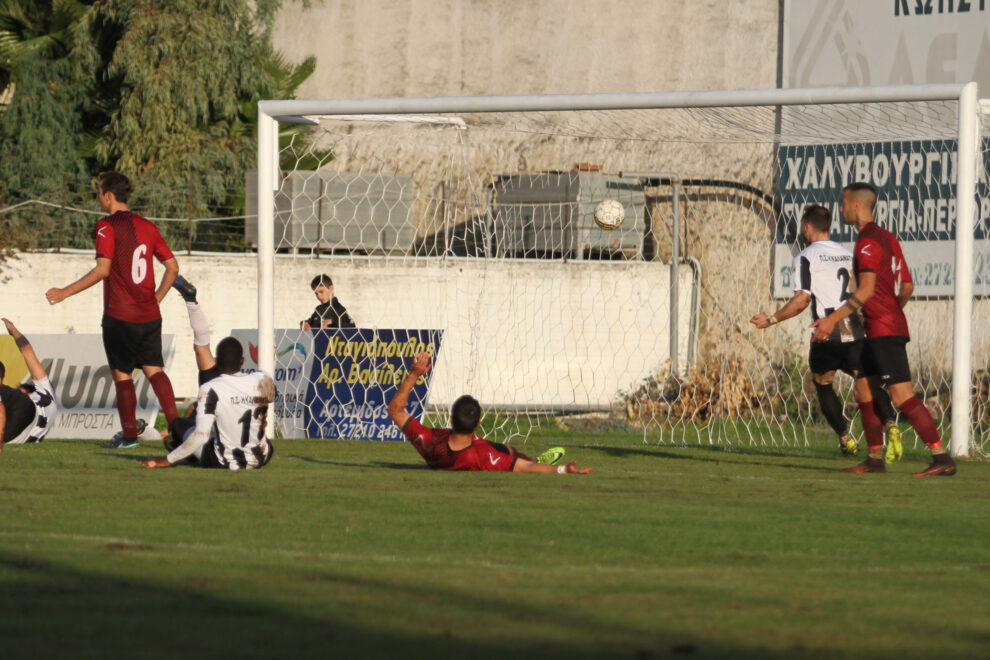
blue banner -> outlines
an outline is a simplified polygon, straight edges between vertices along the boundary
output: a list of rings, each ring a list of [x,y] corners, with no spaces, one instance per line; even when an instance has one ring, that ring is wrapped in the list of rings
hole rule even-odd
[[[957,157],[956,140],[917,140],[910,141],[784,146],[779,147],[780,177],[778,183],[780,210],[775,239],[775,295],[788,296],[791,285],[791,260],[797,249],[798,223],[806,204],[819,204],[832,210],[831,239],[852,246],[857,236],[855,229],[843,222],[839,209],[843,188],[851,182],[869,182],[878,190],[878,201],[874,213],[876,223],[895,234],[900,242],[913,277],[917,295],[952,296],[954,283]],[[976,293],[986,295],[990,290],[990,263],[985,258],[990,222],[990,203],[986,175],[990,168],[990,141],[984,140],[981,171],[977,187],[977,212],[974,230],[977,258],[973,275]]]
[[[387,404],[407,374],[413,357],[420,352],[426,351],[435,363],[442,338],[442,330],[352,328],[313,331],[312,360],[305,412],[306,429],[308,437],[373,440],[403,440],[402,432],[389,419]],[[410,396],[407,411],[415,417],[421,417],[426,403],[432,370],[417,381]]]

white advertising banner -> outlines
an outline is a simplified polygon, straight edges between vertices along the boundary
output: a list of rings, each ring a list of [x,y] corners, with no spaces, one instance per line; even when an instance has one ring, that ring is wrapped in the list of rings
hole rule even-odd
[[[990,0],[785,0],[783,21],[783,87],[898,85],[924,83],[961,83],[976,81],[983,94],[990,90]]]
[[[30,334],[28,338],[52,381],[59,404],[59,410],[54,427],[49,434],[50,438],[69,439],[111,439],[121,428],[117,411],[115,388],[106,360],[101,334],[42,335]],[[26,367],[11,337],[0,337],[0,358],[8,370],[3,382],[13,387],[29,378]],[[148,381],[139,370],[135,376],[137,399],[137,417],[144,419],[153,427],[159,411],[159,403]],[[163,335],[162,344],[166,373],[172,364],[174,339],[173,335]]]

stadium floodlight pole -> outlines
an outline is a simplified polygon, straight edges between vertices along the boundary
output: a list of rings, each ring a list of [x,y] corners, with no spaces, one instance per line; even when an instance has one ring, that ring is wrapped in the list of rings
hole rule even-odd
[[[257,168],[258,174],[257,197],[258,254],[258,366],[263,371],[274,376],[275,357],[274,328],[274,200],[278,174],[277,161],[278,122],[259,107],[258,120],[258,155]],[[269,424],[266,432],[272,437],[275,424]]]
[[[955,456],[969,455],[971,428],[971,387],[972,333],[974,230],[974,218],[977,212],[975,196],[979,153],[979,119],[980,113],[976,82],[969,82],[961,91],[958,104],[959,121],[957,187],[957,211],[956,218],[954,315],[953,332],[953,366],[950,453]]]

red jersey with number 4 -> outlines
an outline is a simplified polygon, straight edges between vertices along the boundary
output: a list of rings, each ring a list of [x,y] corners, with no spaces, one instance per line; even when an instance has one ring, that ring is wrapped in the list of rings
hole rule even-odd
[[[471,445],[459,451],[451,450],[448,443],[451,433],[451,429],[435,429],[423,426],[417,419],[411,417],[402,430],[405,436],[414,446],[431,468],[437,469],[461,471],[511,471],[517,458],[500,451],[487,441],[477,436],[473,436]]]
[[[120,211],[99,221],[95,230],[96,256],[111,259],[110,275],[104,280],[104,313],[114,319],[132,323],[143,323],[157,320],[161,318],[158,302],[155,296],[156,286],[153,267],[152,256],[162,262],[174,257],[155,225],[140,216],[128,211]]]
[[[908,323],[897,297],[902,282],[911,282],[912,278],[897,239],[893,234],[874,223],[868,223],[859,233],[854,252],[854,265],[857,275],[864,272],[873,272],[876,276],[875,294],[863,305],[864,326],[867,337],[900,336],[909,337]]]

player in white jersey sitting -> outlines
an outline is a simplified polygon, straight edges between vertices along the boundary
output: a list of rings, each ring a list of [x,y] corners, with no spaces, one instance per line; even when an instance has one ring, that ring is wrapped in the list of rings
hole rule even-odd
[[[783,307],[771,315],[757,314],[750,320],[756,327],[763,329],[799,314],[810,305],[813,321],[823,318],[844,304],[851,295],[849,284],[853,271],[853,253],[830,239],[831,213],[820,205],[807,205],[801,220],[800,231],[807,245],[795,258],[793,263],[794,295]],[[861,317],[855,314],[845,318],[836,328],[827,342],[810,343],[809,361],[814,383],[823,415],[838,436],[841,452],[852,456],[858,452],[857,442],[849,432],[842,405],[832,385],[836,370],[841,369],[855,378],[854,396],[858,402],[871,401],[873,397],[866,379],[861,377],[861,358],[865,337]],[[888,395],[882,390],[876,400],[883,415],[888,446],[887,463],[900,458],[900,432],[894,420],[895,414]]]
[[[15,388],[11,388],[3,384],[5,369],[0,362],[0,445],[0,453],[4,444],[24,444],[42,441],[54,426],[58,407],[53,386],[44,368],[28,340],[14,325],[10,320],[3,318],[3,323],[19,349],[28,369],[31,379],[31,383],[22,383]]]
[[[271,377],[263,372],[240,373],[243,362],[243,347],[237,339],[228,337],[219,342],[216,349],[216,361],[221,375],[200,386],[195,418],[179,418],[173,423],[172,434],[173,442],[183,439],[166,457],[147,459],[141,464],[147,467],[167,467],[187,459],[194,459],[200,466],[235,470],[260,468],[271,460],[273,449],[265,434],[269,404],[275,399],[275,385]]]

